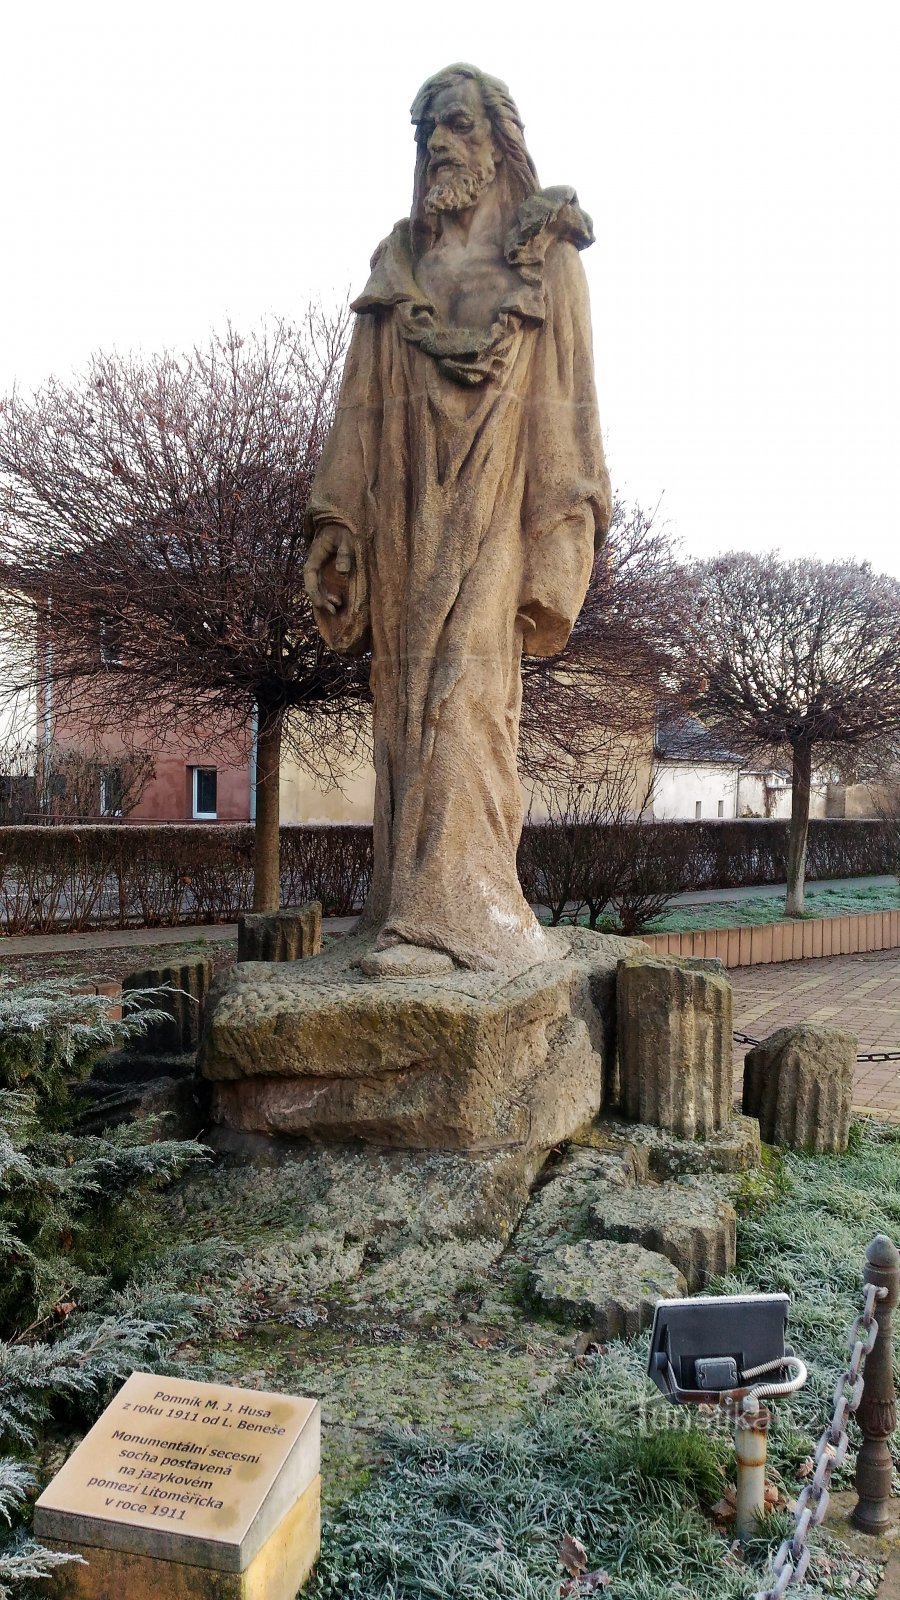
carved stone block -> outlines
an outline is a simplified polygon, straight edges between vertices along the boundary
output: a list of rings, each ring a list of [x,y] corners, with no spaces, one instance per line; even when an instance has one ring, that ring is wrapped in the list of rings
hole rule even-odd
[[[549,1312],[588,1331],[598,1340],[635,1336],[651,1323],[658,1299],[683,1297],[687,1289],[683,1275],[665,1256],[634,1245],[591,1240],[562,1245],[543,1258],[531,1272],[528,1281],[529,1294]]]
[[[743,1087],[743,1110],[759,1119],[762,1140],[768,1143],[819,1153],[843,1153],[848,1145],[854,1073],[858,1042],[852,1034],[808,1023],[779,1030],[746,1054]]]
[[[705,1139],[721,1130],[730,1117],[732,1102],[732,989],[727,977],[710,963],[634,955],[621,961],[618,970],[618,1041],[621,1108],[629,1119],[667,1129],[686,1139]]]
[[[736,1263],[736,1214],[733,1206],[719,1196],[692,1183],[669,1182],[660,1185],[628,1189],[606,1190],[590,1209],[590,1228],[601,1238],[637,1245],[666,1257],[682,1272],[691,1291],[699,1289],[713,1277],[730,1271]]]
[[[288,962],[307,958],[320,954],[322,939],[322,905],[316,901],[297,907],[288,907],[274,913],[247,913],[240,915],[238,922],[238,961]]]
[[[358,964],[370,945],[361,935],[342,940],[302,965],[241,962],[222,977],[212,1000],[201,1055],[201,1070],[213,1083],[214,1120],[235,1128],[274,1135],[363,1141],[419,1149],[548,1148],[579,1129],[602,1106],[607,1043],[614,1035],[615,971],[626,941],[574,928],[548,932],[549,959],[514,975],[456,970],[429,978],[368,979]]]
[[[210,958],[199,957],[176,964],[146,969],[129,974],[122,982],[123,999],[138,989],[162,989],[167,992],[151,995],[139,1003],[137,1010],[151,1008],[167,1013],[165,1018],[150,1025],[139,1041],[134,1041],[134,1050],[141,1055],[178,1055],[196,1052],[200,1039],[205,1004],[211,986],[213,966]]]

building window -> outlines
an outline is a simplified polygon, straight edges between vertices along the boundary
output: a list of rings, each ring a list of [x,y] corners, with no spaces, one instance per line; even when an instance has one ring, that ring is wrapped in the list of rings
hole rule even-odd
[[[192,769],[193,779],[192,784],[193,818],[203,820],[215,820],[217,816],[217,768],[196,767]]]
[[[102,816],[119,817],[123,815],[124,792],[123,773],[120,765],[102,766],[100,773],[100,812]]]
[[[718,802],[717,814],[720,819],[724,818],[724,800],[720,799]]]
[[[695,804],[695,820],[701,820],[702,814],[702,803],[698,800]]]

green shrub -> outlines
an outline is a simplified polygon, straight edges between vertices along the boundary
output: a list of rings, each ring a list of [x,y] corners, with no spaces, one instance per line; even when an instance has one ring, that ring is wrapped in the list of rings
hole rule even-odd
[[[71,1124],[70,1090],[99,1056],[123,1037],[140,1031],[158,1014],[148,1009],[111,1024],[106,997],[72,995],[61,980],[15,989],[7,982],[0,991],[0,1478],[0,1516],[10,1532],[0,1543],[0,1600],[52,1571],[60,1559],[31,1541],[25,1529],[28,1500],[36,1479],[30,1461],[44,1427],[86,1419],[108,1399],[113,1384],[139,1366],[161,1362],[174,1340],[194,1332],[199,1301],[157,1270],[142,1287],[139,1275],[156,1247],[154,1193],[208,1154],[196,1143],[148,1140],[148,1129],[133,1124],[105,1136],[81,1136]]]

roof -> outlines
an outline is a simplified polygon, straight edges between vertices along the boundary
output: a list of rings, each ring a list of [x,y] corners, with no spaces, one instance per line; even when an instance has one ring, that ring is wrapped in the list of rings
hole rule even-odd
[[[708,729],[699,719],[684,712],[662,709],[658,718],[655,742],[656,753],[661,759],[702,764],[719,764],[733,766],[746,765],[745,758],[729,748],[718,734]]]

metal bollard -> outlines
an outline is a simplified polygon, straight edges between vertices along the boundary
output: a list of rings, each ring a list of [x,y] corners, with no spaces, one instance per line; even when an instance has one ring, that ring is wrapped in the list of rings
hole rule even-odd
[[[857,1456],[855,1483],[859,1499],[851,1517],[852,1524],[863,1533],[882,1534],[891,1524],[892,1459],[888,1442],[896,1427],[896,1396],[893,1372],[892,1313],[900,1298],[900,1253],[888,1237],[879,1234],[867,1248],[864,1282],[887,1290],[885,1297],[878,1300],[875,1308],[878,1330],[876,1341],[865,1361],[862,1396],[857,1415],[864,1441]]]
[[[757,1396],[751,1393],[744,1397],[737,1415],[735,1430],[735,1445],[737,1466],[736,1483],[736,1536],[743,1542],[751,1538],[759,1532],[759,1520],[765,1513],[765,1495],[768,1429],[771,1421],[771,1413],[761,1405]]]

